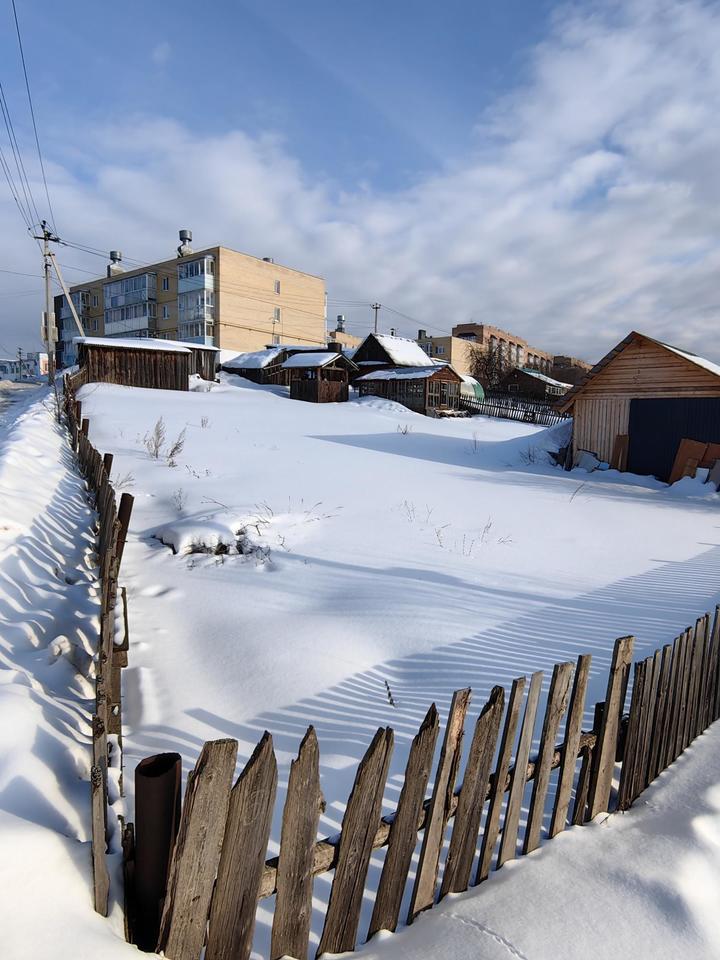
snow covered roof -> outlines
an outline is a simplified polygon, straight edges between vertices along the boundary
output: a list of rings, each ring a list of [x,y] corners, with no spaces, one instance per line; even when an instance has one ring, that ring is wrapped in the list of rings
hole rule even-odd
[[[223,366],[228,369],[263,369],[272,363],[286,348],[278,345],[263,350],[239,354],[229,360],[224,362]]]
[[[163,352],[190,353],[191,344],[148,338],[91,337],[75,337],[72,341],[76,344],[82,344],[90,346],[98,346],[115,349],[138,349]]]
[[[323,367],[343,356],[343,354],[333,351],[325,351],[321,352],[302,352],[289,357],[282,365],[283,369],[318,367]]]
[[[428,355],[419,345],[416,341],[410,339],[387,335],[375,334],[376,339],[387,353],[393,363],[399,366],[410,366],[419,367],[428,365]]]
[[[385,369],[370,372],[359,377],[356,382],[362,381],[381,380],[414,379],[425,379],[437,373],[439,369],[437,365],[426,365],[411,367],[407,366],[397,369]]]
[[[667,349],[685,359],[720,377],[720,365],[692,353],[680,349],[665,343],[656,341]]]
[[[544,374],[533,368],[522,367],[524,368],[520,368],[521,372],[533,377],[551,386],[562,387],[568,390],[572,387],[572,384],[564,383],[556,380]]]

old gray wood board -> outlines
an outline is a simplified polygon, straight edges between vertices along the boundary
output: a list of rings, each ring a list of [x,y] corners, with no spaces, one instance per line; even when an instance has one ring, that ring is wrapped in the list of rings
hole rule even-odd
[[[497,864],[498,869],[506,862],[516,856],[520,815],[527,777],[527,768],[534,730],[536,713],[542,684],[543,671],[536,671],[531,677],[514,766],[511,775],[510,791],[505,816]]]
[[[283,815],[277,877],[277,892],[271,939],[271,960],[285,956],[303,958],[307,956],[312,911],[313,867],[313,854],[320,814],[324,806],[319,777],[319,748],[314,728],[310,726],[299,748],[298,758],[291,763]]]
[[[561,721],[567,707],[573,668],[571,661],[554,665],[542,730],[538,756],[535,767],[535,774],[523,847],[523,852],[527,854],[539,846],[547,792],[549,785],[556,740]]]
[[[550,836],[554,837],[565,828],[577,762],[588,680],[591,663],[591,655],[579,655],[576,666],[568,716],[565,729],[565,738],[550,829]]]
[[[368,939],[380,930],[395,931],[410,863],[417,841],[418,826],[424,815],[423,804],[439,730],[439,719],[435,704],[432,704],[411,746],[395,817],[390,828],[387,849],[368,933]]]
[[[477,720],[455,815],[449,849],[444,870],[440,893],[441,900],[448,892],[461,892],[467,889],[476,848],[480,821],[487,792],[490,769],[494,754],[504,709],[504,689],[497,685],[491,692],[490,697]]]
[[[231,791],[220,860],[209,919],[205,960],[248,960],[251,953],[257,903],[257,894],[264,865],[277,785],[277,766],[270,734],[266,731]]]
[[[393,730],[380,727],[359,766],[343,820],[336,867],[323,930],[317,954],[350,951],[355,947],[365,881],[374,839],[380,820],[383,793],[393,745]]]
[[[620,715],[624,705],[623,701],[635,638],[628,636],[616,640],[609,675],[604,709],[598,743],[595,749],[597,755],[593,768],[588,799],[588,818],[591,820],[601,812],[608,810],[615,762],[615,757],[618,738]]]
[[[475,880],[475,885],[488,878],[499,830],[500,817],[505,795],[505,789],[526,680],[525,676],[513,679],[495,772],[491,785],[489,805],[482,840],[480,855]]]
[[[449,815],[455,779],[461,751],[465,716],[471,696],[470,688],[465,688],[453,694],[447,725],[433,790],[408,917],[409,924],[419,912],[433,906],[440,854],[445,829]]]
[[[225,830],[231,783],[237,757],[237,740],[223,739],[205,743],[194,769],[188,777],[179,830],[169,870],[167,890],[162,916],[157,951],[164,951],[169,960],[198,960],[204,944],[209,908]]]

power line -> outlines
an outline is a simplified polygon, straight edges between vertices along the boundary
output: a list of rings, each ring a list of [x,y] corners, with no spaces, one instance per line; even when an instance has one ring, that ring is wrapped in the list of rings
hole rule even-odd
[[[25,83],[39,161],[51,222],[56,233],[54,214],[50,198],[38,133],[27,71],[15,0],[11,0],[17,35]]]
[[[30,229],[33,218],[33,210],[36,217],[39,217],[34,201],[15,133],[3,87],[0,80],[0,108],[8,137],[25,203],[23,215],[26,224]]]

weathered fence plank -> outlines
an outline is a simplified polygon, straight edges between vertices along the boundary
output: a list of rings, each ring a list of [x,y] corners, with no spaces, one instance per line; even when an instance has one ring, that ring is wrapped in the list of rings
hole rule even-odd
[[[539,846],[547,792],[549,784],[556,739],[561,721],[567,707],[573,668],[571,661],[554,666],[544,719],[538,755],[535,767],[535,775],[522,853],[528,854]]]
[[[616,639],[610,670],[601,725],[595,750],[596,758],[593,766],[588,798],[588,819],[593,820],[599,813],[608,810],[611,791],[619,729],[619,724],[632,654],[634,642],[633,636]]]
[[[634,801],[647,785],[646,778],[652,728],[657,692],[657,676],[659,672],[659,650],[656,654],[645,659],[645,686],[642,704],[641,725],[639,732],[638,743],[637,761],[633,775],[633,782],[632,797]]]
[[[313,854],[320,814],[324,806],[319,777],[319,748],[314,728],[310,725],[300,746],[297,759],[291,763],[282,823],[277,879],[277,894],[272,928],[271,947],[271,960],[287,956],[304,959],[307,955],[312,912]]]
[[[91,809],[93,886],[94,896],[94,910],[103,916],[108,916],[108,902],[110,882],[106,859],[106,842],[105,837],[106,803],[105,772],[100,765],[93,764],[91,771]]]
[[[390,828],[388,845],[369,929],[368,939],[380,930],[394,931],[397,925],[404,889],[413,852],[417,842],[418,829],[424,813],[423,802],[431,768],[439,729],[439,719],[435,704],[432,704],[411,746],[395,817]]]
[[[380,727],[359,766],[344,817],[338,852],[338,860],[332,885],[322,934],[316,956],[326,952],[337,953],[354,950],[357,935],[363,891],[375,834],[380,821],[383,793],[393,745],[393,730]]]
[[[634,676],[628,724],[626,731],[625,746],[618,793],[618,809],[625,810],[629,808],[634,798],[633,793],[633,780],[638,760],[639,746],[641,737],[642,707],[645,688],[646,670],[645,660],[634,663]]]
[[[231,782],[237,756],[237,740],[222,739],[205,743],[193,771],[188,776],[180,826],[171,862],[157,948],[171,960],[198,960],[205,941],[206,927],[212,892],[220,856],[229,802]]]
[[[455,779],[460,758],[465,718],[471,695],[470,687],[453,693],[446,730],[433,790],[408,917],[409,924],[419,912],[433,906],[441,850],[445,828],[449,817]]]
[[[685,736],[688,701],[688,695],[692,662],[693,647],[691,630],[689,628],[684,631],[682,644],[683,654],[681,664],[681,669],[679,695],[679,704],[673,758],[675,760],[683,750],[685,745]]]
[[[653,781],[661,771],[662,755],[666,727],[670,688],[672,656],[672,645],[666,644],[662,650],[657,691],[657,699],[651,739],[651,748],[648,763],[648,782]]]
[[[488,787],[488,780],[504,709],[504,689],[496,685],[477,720],[456,810],[448,854],[445,865],[440,893],[440,900],[449,892],[461,892],[467,889],[476,848],[480,822]]]
[[[527,777],[526,773],[533,736],[537,708],[543,677],[543,671],[537,671],[532,674],[523,718],[514,767],[512,773],[510,791],[506,809],[497,864],[497,870],[508,860],[515,858],[517,851],[517,843],[520,815]]]
[[[526,683],[526,677],[520,677],[513,680],[494,777],[491,784],[489,806],[484,829],[478,866],[475,879],[475,885],[488,878],[499,830],[500,819],[514,742],[524,690]]]
[[[555,801],[550,829],[550,836],[554,837],[565,828],[577,762],[591,659],[591,655],[580,655],[576,665],[568,717],[565,729],[565,741],[563,747]]]
[[[251,953],[257,903],[257,894],[264,864],[273,811],[277,782],[277,767],[271,735],[266,730],[231,791],[214,895],[210,911],[205,960],[248,960]]]
[[[582,761],[576,791],[571,821],[573,825],[580,825],[586,822],[590,783],[595,763],[597,744],[605,708],[605,701],[595,703],[593,710],[593,731],[596,738],[592,747],[586,745],[582,749]]]

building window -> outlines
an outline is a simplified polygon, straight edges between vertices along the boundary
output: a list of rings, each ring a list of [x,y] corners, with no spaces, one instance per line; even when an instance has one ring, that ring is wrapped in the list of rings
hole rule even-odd
[[[214,275],[215,271],[215,263],[212,257],[205,258],[184,263],[178,265],[178,278],[182,280],[201,276],[206,274],[210,275]]]
[[[162,290],[164,291],[168,291],[169,289],[169,277],[166,276],[162,278]]]
[[[95,294],[92,297],[92,306],[97,308],[98,304],[98,296],[99,295]]]
[[[445,349],[443,345],[440,345],[436,346],[435,351],[436,355],[442,355],[445,353]]]
[[[167,305],[163,305],[162,312],[162,319],[164,320],[168,320],[170,315],[169,310],[169,306]]]
[[[275,280],[274,285],[275,292],[276,294],[280,294],[281,290],[281,284],[280,280]]]
[[[274,322],[278,323],[281,319],[281,308],[279,307],[275,307],[274,310]]]

